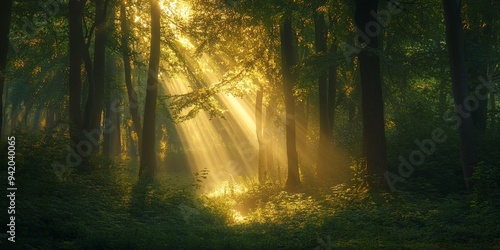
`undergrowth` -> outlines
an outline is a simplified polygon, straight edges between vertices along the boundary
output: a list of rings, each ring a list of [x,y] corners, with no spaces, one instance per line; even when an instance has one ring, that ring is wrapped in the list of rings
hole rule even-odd
[[[17,155],[16,181],[19,188],[16,194],[16,244],[10,244],[2,233],[0,249],[359,249],[473,249],[500,248],[500,215],[498,207],[498,189],[494,189],[498,179],[497,168],[481,163],[475,177],[478,184],[476,193],[470,195],[415,192],[404,191],[393,193],[372,192],[356,183],[318,187],[313,181],[305,182],[299,193],[286,193],[281,185],[272,181],[260,186],[255,178],[241,178],[225,183],[217,190],[207,193],[201,191],[197,176],[191,177],[160,175],[155,181],[149,182],[138,180],[135,173],[137,165],[129,159],[110,161],[97,156],[87,163],[87,171],[80,172],[76,170],[63,179],[58,178],[50,164],[64,156],[53,150],[59,141],[52,142],[36,135],[21,135]],[[5,225],[8,219],[4,212],[1,223]],[[8,207],[7,201],[2,201],[2,207]],[[1,176],[6,176],[3,168]]]

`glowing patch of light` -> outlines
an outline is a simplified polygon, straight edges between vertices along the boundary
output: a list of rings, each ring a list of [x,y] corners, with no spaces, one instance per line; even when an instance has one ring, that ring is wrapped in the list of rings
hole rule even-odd
[[[217,197],[232,196],[242,194],[247,192],[248,190],[245,186],[237,183],[233,181],[223,181],[206,196],[211,197]]]
[[[166,1],[168,0],[161,0],[160,3],[159,1],[161,10],[165,12],[169,17],[179,17],[185,20],[189,19],[189,18],[191,14],[191,6],[185,2],[184,1],[172,0]]]
[[[178,41],[187,49],[191,50],[195,48],[195,47],[187,37],[180,35],[178,35],[176,36]]]
[[[244,216],[238,211],[234,209],[232,209],[230,210],[232,217],[232,218],[235,224],[241,224],[246,222],[246,217]]]

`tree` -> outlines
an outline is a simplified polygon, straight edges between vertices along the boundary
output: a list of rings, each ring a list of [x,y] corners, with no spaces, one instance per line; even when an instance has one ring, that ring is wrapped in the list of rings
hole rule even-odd
[[[446,26],[446,40],[448,48],[448,53],[450,61],[450,69],[455,110],[458,128],[461,162],[467,190],[472,192],[473,186],[471,179],[473,172],[473,168],[477,162],[476,142],[473,131],[473,122],[472,117],[468,114],[462,115],[464,102],[466,102],[469,92],[467,82],[467,71],[465,63],[463,45],[464,43],[462,31],[461,3],[453,0],[443,0],[445,22]]]
[[[70,83],[69,90],[69,108],[70,130],[70,136],[74,144],[79,143],[82,123],[81,120],[81,111],[80,107],[81,99],[81,73],[83,41],[82,17],[83,7],[83,3],[78,0],[69,0],[69,48],[70,68],[69,79]]]
[[[126,10],[126,2],[121,0],[120,9],[121,38],[121,47],[124,66],[125,81],[127,90],[129,105],[129,109],[132,120],[133,126],[132,125],[133,130],[137,135],[138,141],[137,145],[139,145],[138,150],[139,156],[141,156],[142,134],[141,136],[141,124],[139,112],[138,96],[132,85],[131,68],[130,52],[129,41],[130,32],[127,21]]]
[[[106,21],[108,0],[96,0],[95,23],[94,57],[94,62],[92,75],[93,79],[89,79],[89,88],[87,102],[85,109],[84,128],[90,131],[99,129],[101,122],[101,116],[103,109],[103,105],[105,78],[105,59],[107,27]]]
[[[387,170],[387,162],[386,143],[384,121],[384,105],[382,95],[382,91],[380,69],[380,58],[375,52],[378,48],[378,41],[376,31],[380,32],[381,28],[376,19],[378,4],[378,0],[356,0],[355,21],[359,38],[358,42],[361,44],[362,49],[358,55],[358,61],[360,69],[360,76],[362,95],[362,104],[363,142],[362,150],[365,157],[367,173],[376,178],[371,182],[376,187],[382,187],[382,179],[383,175]],[[368,39],[367,34],[373,34]]]
[[[281,31],[281,48],[283,84],[285,101],[286,119],[286,143],[288,166],[288,173],[286,185],[286,189],[292,191],[297,189],[301,184],[298,165],[298,156],[296,147],[295,104],[295,99],[293,95],[293,89],[295,78],[292,73],[292,69],[296,63],[293,45],[294,35],[290,13],[285,13]]]
[[[329,118],[328,92],[327,71],[321,72],[318,80],[319,92],[319,100],[320,132],[319,145],[317,163],[317,177],[326,177],[326,173],[328,168],[328,163],[327,158],[329,146],[330,133]],[[325,22],[325,16],[323,12],[315,8],[313,15],[315,31],[315,48],[317,53],[325,54],[327,51],[327,28]]]
[[[263,118],[262,120],[263,114],[263,91],[261,86],[256,95],[255,116],[255,120],[257,140],[259,146],[258,173],[258,178],[260,183],[264,183],[266,179],[267,175],[266,164],[266,149],[263,138]]]
[[[10,26],[12,7],[12,0],[5,0],[0,3],[0,138],[3,131],[3,98],[2,100],[5,78],[5,72],[7,64],[7,58],[9,47],[9,42]]]
[[[147,87],[146,96],[144,116],[144,123],[142,137],[143,135],[142,148],[142,153],[140,161],[139,177],[153,178],[156,170],[155,132],[156,112],[159,67],[160,49],[160,32],[161,10],[157,0],[150,0],[151,10],[151,38],[150,55],[148,71]]]
[[[328,111],[329,131],[329,135],[333,138],[333,132],[335,121],[335,111],[337,104],[337,97],[336,99],[337,91],[337,62],[332,62],[332,64],[328,70]],[[333,30],[335,23],[335,19],[330,12],[329,19],[329,33],[334,37],[334,30]],[[337,46],[334,39],[333,38],[329,50],[330,53],[335,54],[337,50]]]

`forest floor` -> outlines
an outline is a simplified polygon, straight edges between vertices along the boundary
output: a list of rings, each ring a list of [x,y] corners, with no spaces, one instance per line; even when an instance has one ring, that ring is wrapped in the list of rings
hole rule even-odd
[[[17,153],[18,166],[16,173],[16,243],[7,242],[5,231],[0,234],[0,249],[500,249],[500,210],[498,194],[441,194],[424,190],[417,192],[373,193],[364,188],[344,185],[319,187],[315,184],[305,182],[300,193],[287,193],[277,184],[257,185],[255,180],[241,180],[237,183],[227,183],[217,192],[202,195],[196,182],[173,176],[160,176],[156,182],[139,182],[129,162],[92,162],[94,169],[83,172],[75,172],[59,180],[49,165],[54,157],[44,144],[31,143]],[[3,212],[1,224],[7,225],[7,209]],[[8,208],[7,199],[2,199],[2,207]]]

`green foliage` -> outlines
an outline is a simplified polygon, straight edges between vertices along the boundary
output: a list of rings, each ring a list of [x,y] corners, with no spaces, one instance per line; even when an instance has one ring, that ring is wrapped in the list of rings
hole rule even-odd
[[[278,183],[258,184],[256,178],[235,180],[227,185],[227,191],[213,195],[197,195],[198,186],[194,180],[173,176],[161,176],[153,182],[141,182],[129,173],[129,162],[108,162],[95,160],[96,164],[106,164],[90,172],[72,174],[66,182],[60,181],[43,166],[49,166],[53,159],[59,157],[49,145],[52,140],[42,140],[43,136],[19,131],[16,135],[19,139],[17,162],[18,194],[17,233],[23,237],[19,244],[23,248],[54,249],[270,249],[324,249],[328,247],[344,249],[375,248],[398,249],[447,248],[481,249],[500,246],[497,238],[500,228],[496,222],[498,217],[498,206],[491,202],[499,195],[481,196],[481,201],[458,195],[445,196],[413,193],[402,193],[396,196],[385,193],[372,193],[357,185],[340,185],[327,188],[318,188],[314,182],[306,182],[301,193],[286,193]],[[483,165],[479,165],[477,175],[484,183],[477,186],[478,194],[485,194],[499,179]],[[5,243],[2,238],[0,245],[3,249]],[[205,172],[201,172],[196,176],[206,176]]]
[[[480,202],[492,202],[496,205],[499,205],[500,197],[500,167],[497,165],[491,165],[481,162],[475,167],[473,178],[472,178],[474,185],[474,197],[475,201]]]

